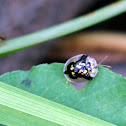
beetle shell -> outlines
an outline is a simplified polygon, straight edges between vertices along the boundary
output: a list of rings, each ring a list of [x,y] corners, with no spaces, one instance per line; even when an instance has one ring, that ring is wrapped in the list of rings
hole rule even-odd
[[[91,57],[86,54],[82,54],[72,57],[68,60],[67,61],[64,66],[64,75],[67,80],[73,84],[76,84],[86,82],[89,80],[91,80],[97,75],[98,71],[98,65],[95,59]]]

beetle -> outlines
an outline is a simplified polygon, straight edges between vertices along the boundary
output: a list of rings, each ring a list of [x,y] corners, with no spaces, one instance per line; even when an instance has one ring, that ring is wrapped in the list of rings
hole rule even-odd
[[[86,54],[82,54],[74,56],[67,60],[64,66],[63,73],[64,71],[64,75],[67,80],[68,81],[72,83],[72,84],[76,84],[83,83],[86,85],[86,82],[91,80],[97,75],[98,71],[98,65],[95,59],[91,57]]]

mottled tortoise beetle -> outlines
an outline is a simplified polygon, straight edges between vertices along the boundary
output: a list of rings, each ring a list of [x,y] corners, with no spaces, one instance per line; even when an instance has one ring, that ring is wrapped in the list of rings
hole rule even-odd
[[[72,84],[85,82],[91,80],[97,75],[98,71],[98,65],[95,59],[91,57],[86,54],[82,54],[72,57],[68,60],[67,61],[64,66],[64,71],[63,69],[65,77],[68,81],[72,83]]]

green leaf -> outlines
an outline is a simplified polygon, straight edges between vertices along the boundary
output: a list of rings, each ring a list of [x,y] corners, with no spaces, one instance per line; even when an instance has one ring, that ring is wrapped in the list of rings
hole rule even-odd
[[[112,126],[114,125],[110,124],[109,123],[98,119],[87,115],[80,112],[64,106],[53,102],[41,97],[32,94],[22,90],[14,87],[10,85],[0,82],[0,122],[7,125],[12,126],[36,126],[34,125],[41,126],[56,126],[60,125],[73,126],[96,126],[94,125],[101,126]]]
[[[58,124],[51,122],[50,122],[47,120],[40,118],[37,117],[30,114],[28,114],[18,110],[17,111],[15,107],[13,110],[13,108],[3,105],[0,104],[0,122],[7,124],[9,126],[16,126],[16,125],[20,126],[24,125],[22,126],[32,126],[36,124],[36,126],[44,125],[48,126],[52,125],[50,126],[56,126],[56,125],[58,126]],[[6,125],[1,124],[0,126],[4,126]]]
[[[1,124],[0,125],[1,126],[5,126],[7,125]]]
[[[99,72],[97,76],[91,81],[87,83],[86,87],[81,90],[76,90],[72,84],[66,84],[66,80],[63,74],[63,68],[64,64],[59,64],[55,63],[53,64],[49,64],[51,65],[45,64],[41,65],[32,67],[31,70],[26,72],[22,71],[17,71],[5,74],[0,77],[0,81],[14,86],[29,92],[43,97],[71,108],[98,118],[117,125],[125,126],[126,124],[126,92],[126,79],[124,78],[120,75],[114,73],[107,69],[100,66],[99,67]]]
[[[121,0],[100,9],[88,14],[77,18],[59,25],[54,26],[50,28],[40,31],[27,35],[11,40],[9,40],[5,42],[0,44],[0,56],[4,56],[5,54],[9,54],[26,48],[31,47],[38,44],[45,42],[52,39],[64,36],[69,34],[86,28],[109,19],[122,13],[126,12],[126,2],[125,0]]]

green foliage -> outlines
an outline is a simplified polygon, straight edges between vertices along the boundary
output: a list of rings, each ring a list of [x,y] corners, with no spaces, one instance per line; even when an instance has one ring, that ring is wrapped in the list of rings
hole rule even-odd
[[[27,92],[10,85],[0,82],[0,122],[7,125],[12,126],[33,126],[37,125],[38,126],[55,126],[59,125],[74,126],[95,126],[93,125],[102,126],[112,126],[112,124],[87,115],[85,114],[70,108],[64,106],[54,102],[38,96]]]
[[[63,64],[58,64],[56,63],[51,65],[45,64],[34,67],[29,71],[17,71],[5,74],[0,77],[0,95],[0,121],[1,125],[5,124],[10,126],[19,125],[27,126],[28,125],[32,126],[37,125],[67,125],[71,126],[75,125],[86,125],[92,126],[96,125],[103,126],[108,126],[114,124],[122,126],[126,125],[126,99],[125,95],[126,89],[126,79],[121,76],[114,73],[107,69],[100,66],[98,75],[91,81],[87,83],[86,87],[81,90],[76,90],[72,84],[66,84],[66,80],[63,74]],[[91,26],[120,14],[126,11],[126,1],[122,0],[117,2],[113,4],[100,9],[91,14],[86,15],[59,25],[53,27],[48,29],[27,35],[11,40],[5,42],[0,44],[0,56],[18,51],[44,42],[49,40],[69,34],[74,32]],[[106,123],[108,122],[113,124]]]
[[[14,40],[9,40],[5,42],[0,44],[0,56],[4,56],[5,54],[9,54],[26,48],[31,47],[36,45],[47,41],[52,39],[57,38],[62,36],[67,35],[69,34],[94,25],[101,22],[109,19],[122,13],[126,12],[126,2],[125,0],[121,0],[121,1],[116,2],[112,4],[102,8],[84,16],[82,16],[72,20],[59,25],[54,26],[50,28],[40,31],[27,35],[18,38],[12,39]]]
[[[0,125],[1,126],[5,126],[7,125],[1,124]]]
[[[24,125],[22,126],[36,126],[34,125],[39,126],[41,125],[46,126],[51,126],[49,125],[53,126],[57,126],[59,124],[54,123],[44,119],[38,117],[31,114],[25,113],[20,110],[20,111],[15,108],[14,109],[5,105],[1,105],[0,103],[0,122],[7,124],[9,126],[18,126],[16,125],[20,126]],[[0,124],[0,126],[4,126],[6,125]],[[11,95],[8,95],[8,99],[10,99],[9,96]],[[13,91],[12,93],[14,93]],[[28,108],[28,105],[27,106]]]
[[[98,75],[91,81],[87,83],[86,87],[81,90],[76,90],[72,84],[66,84],[66,80],[63,74],[63,64],[59,64],[55,63],[50,65],[46,64],[45,64],[37,66],[31,68],[31,70],[26,72],[22,71],[17,71],[5,74],[0,77],[0,81],[14,86],[29,92],[43,97],[71,108],[98,118],[117,125],[125,126],[126,124],[126,118],[125,120],[126,112],[126,99],[125,95],[126,89],[126,79],[124,78],[120,75],[114,73],[107,69],[100,66]]]

